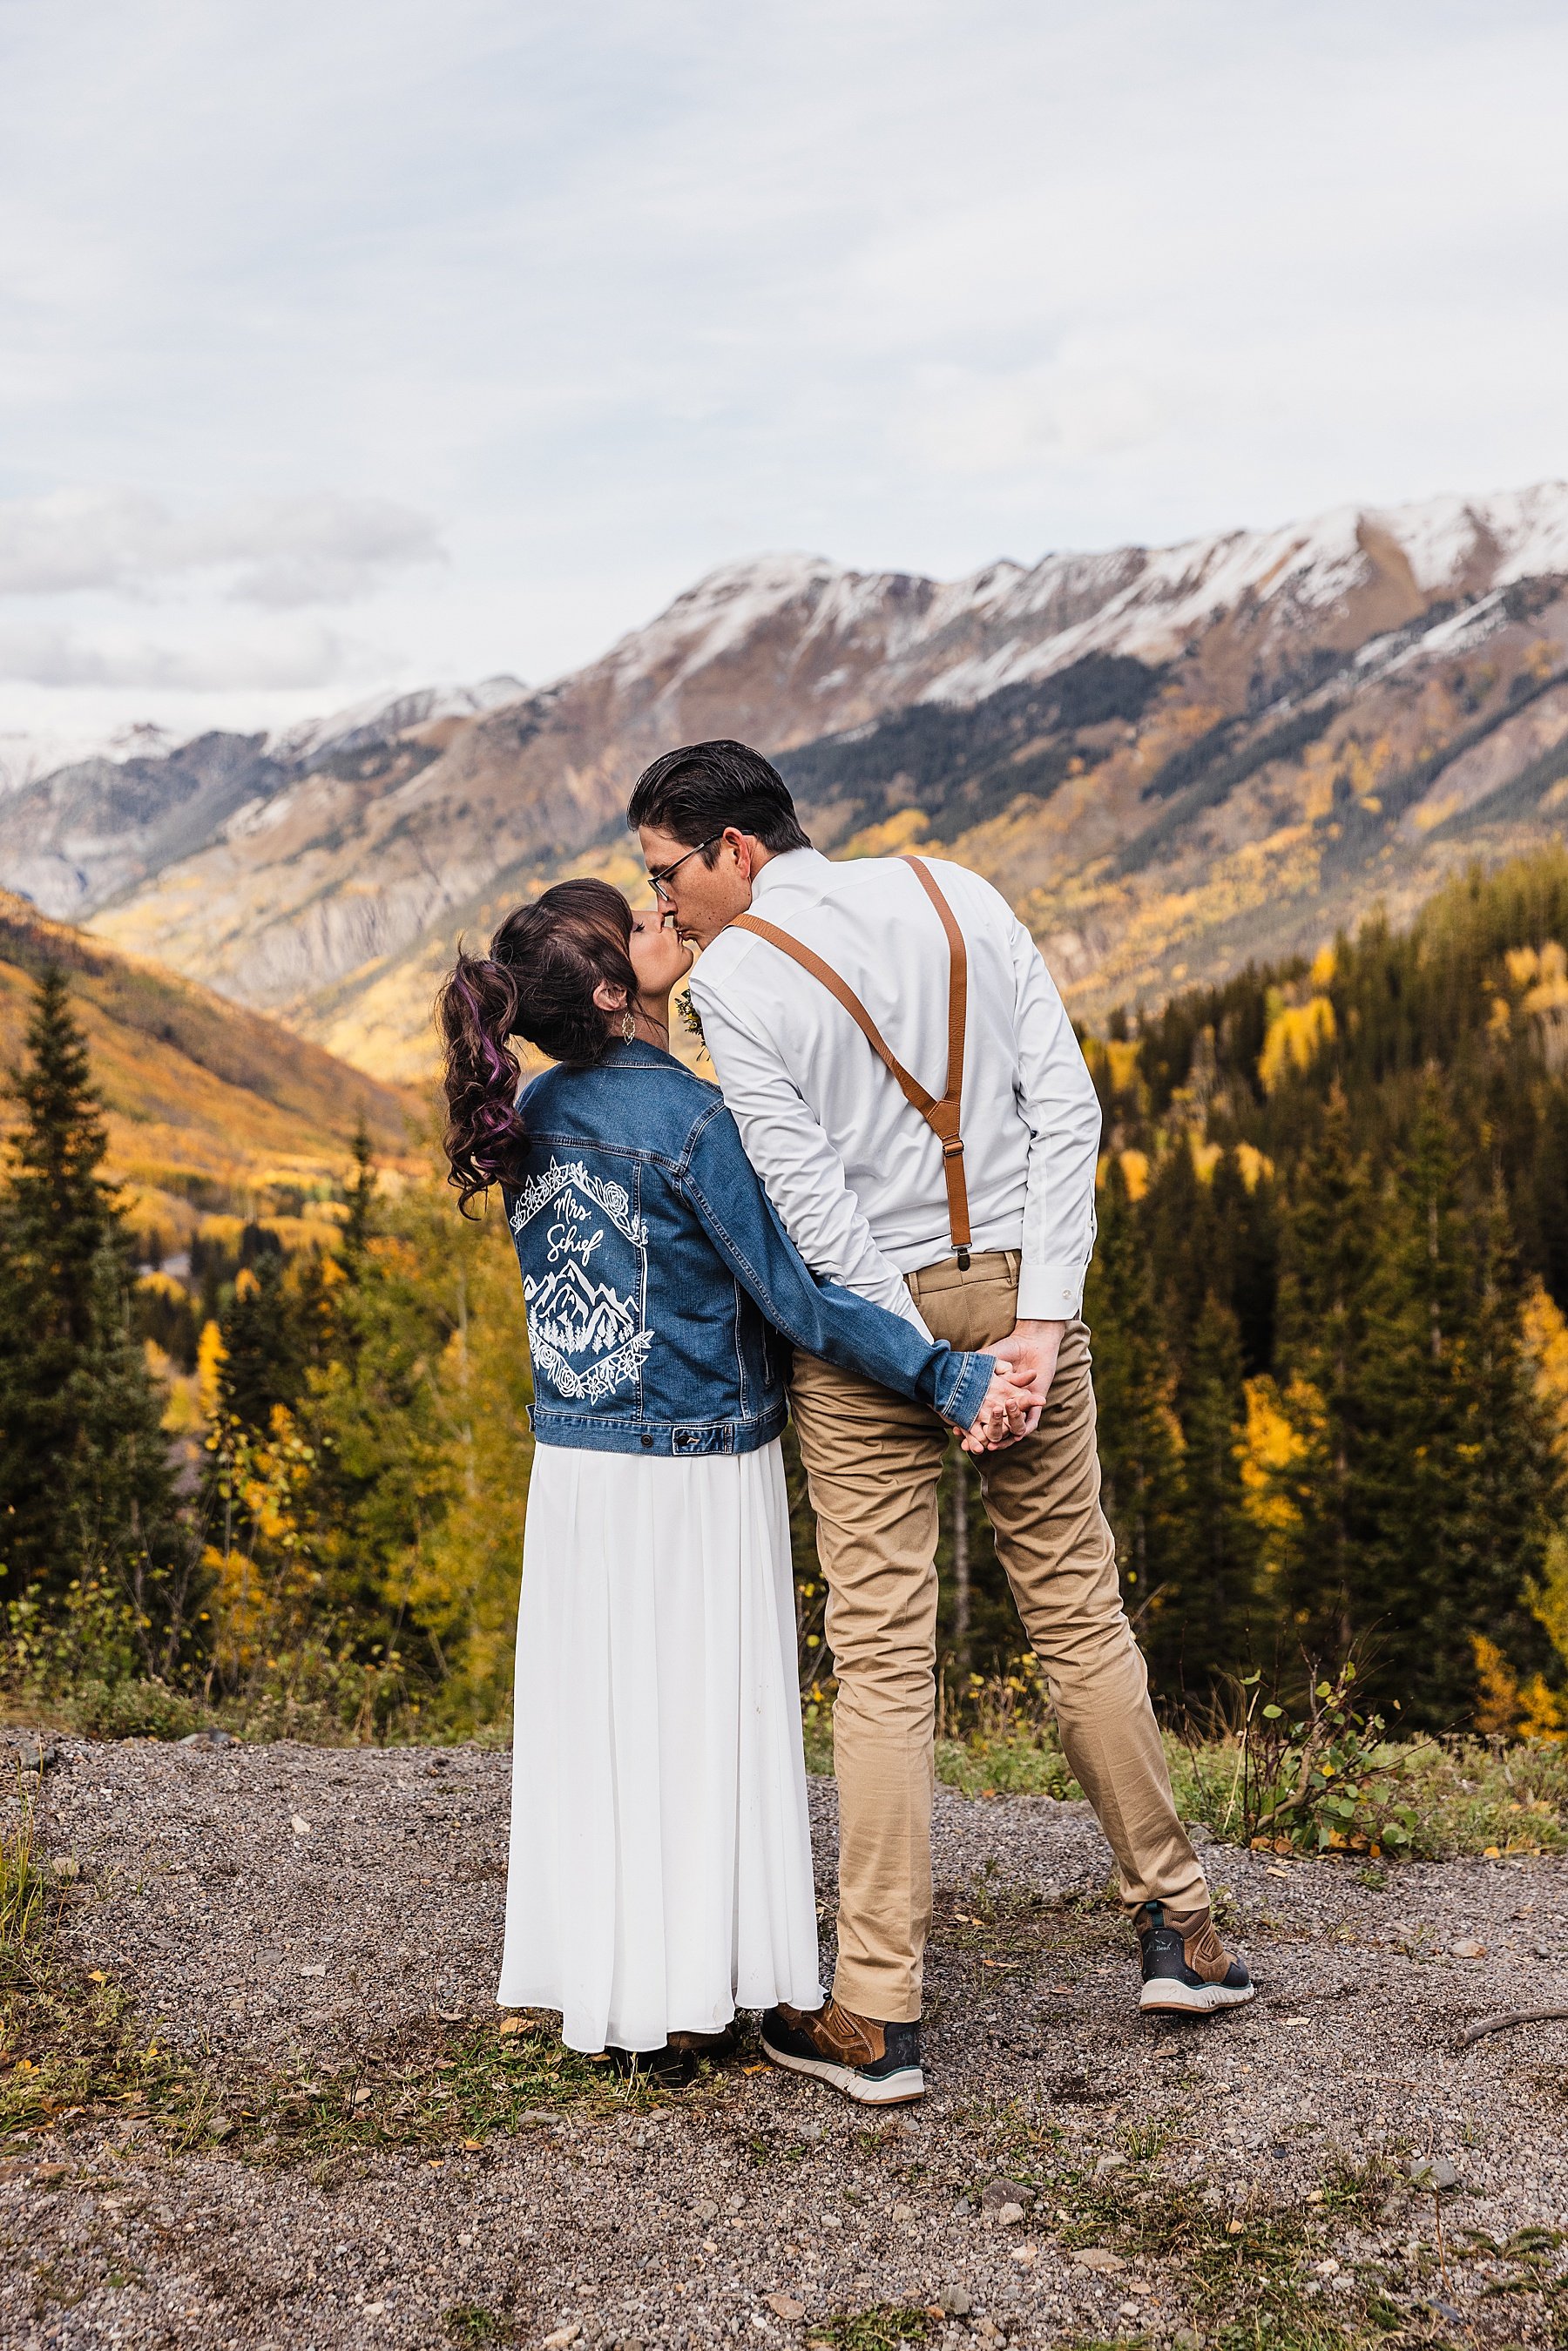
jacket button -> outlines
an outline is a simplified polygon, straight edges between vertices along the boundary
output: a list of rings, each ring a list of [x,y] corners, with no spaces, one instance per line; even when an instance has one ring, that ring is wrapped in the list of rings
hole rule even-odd
[[[654,1442],[653,1437],[650,1434],[645,1433],[641,1436],[641,1443],[643,1447],[651,1449]]]

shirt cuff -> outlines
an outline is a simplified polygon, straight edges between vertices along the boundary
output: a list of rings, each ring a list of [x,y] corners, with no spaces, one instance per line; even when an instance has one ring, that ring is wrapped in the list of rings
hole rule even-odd
[[[1025,1262],[1020,1270],[1016,1313],[1019,1320],[1072,1321],[1081,1315],[1086,1268],[1082,1263],[1051,1263],[1037,1265]]]

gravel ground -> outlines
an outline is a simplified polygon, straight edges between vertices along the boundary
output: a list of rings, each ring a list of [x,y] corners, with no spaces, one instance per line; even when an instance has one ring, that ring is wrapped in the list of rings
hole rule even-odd
[[[1137,2017],[1132,1942],[1106,1894],[1110,1856],[1085,1807],[1037,1799],[972,1801],[939,1790],[936,1844],[938,1914],[929,1974],[925,2105],[880,2122],[747,2056],[649,2111],[608,2098],[533,2116],[512,2135],[280,2167],[252,2148],[173,2153],[147,2126],[79,2119],[0,2147],[0,2345],[433,2347],[482,2340],[640,2346],[827,2340],[832,2323],[886,2304],[926,2310],[932,2343],[1167,2340],[1195,2324],[1182,2262],[1109,2252],[1121,2189],[1185,2200],[1211,2231],[1269,2206],[1307,2217],[1303,2308],[1348,2314],[1375,2278],[1407,2339],[1492,2342],[1560,2342],[1568,2303],[1499,2288],[1521,2272],[1464,2232],[1568,2231],[1563,2022],[1457,2046],[1465,2022],[1500,2007],[1568,2001],[1568,1874],[1549,1860],[1406,1865],[1380,1873],[1208,1848],[1209,1874],[1262,1989],[1252,2008],[1209,2026],[1156,2028]],[[329,2076],[396,2038],[405,2049],[491,2017],[502,1920],[508,1759],[493,1753],[58,1742],[41,1785],[47,1850],[78,1865],[63,1929],[72,1962],[126,1986],[148,2028],[204,2067]],[[1434,2197],[1408,2187],[1410,2161],[1427,2154],[1455,2167],[1437,2265]],[[1385,2153],[1389,2184],[1358,2201],[1334,2196],[1333,2163]],[[831,1902],[835,1790],[821,1782],[811,1792],[822,1896]],[[876,2336],[840,2327],[836,2340],[869,2351]],[[1541,2240],[1549,2279],[1563,2259]]]

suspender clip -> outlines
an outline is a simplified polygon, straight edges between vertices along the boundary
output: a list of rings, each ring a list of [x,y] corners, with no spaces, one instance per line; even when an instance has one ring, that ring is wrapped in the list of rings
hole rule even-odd
[[[956,1262],[959,1270],[965,1271],[970,1270],[970,1249],[967,1247],[960,1247],[956,1252]]]

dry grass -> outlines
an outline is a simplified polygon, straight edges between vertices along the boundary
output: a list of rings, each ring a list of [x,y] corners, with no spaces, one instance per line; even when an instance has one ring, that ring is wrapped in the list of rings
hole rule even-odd
[[[1365,1853],[1369,1858],[1539,1855],[1568,1852],[1568,1741],[1516,1742],[1476,1737],[1392,1741],[1371,1730],[1331,1750],[1351,1771],[1336,1769],[1307,1805],[1281,1824],[1277,1850]],[[937,1779],[970,1797],[1035,1795],[1071,1800],[1082,1798],[1051,1719],[1030,1683],[1017,1674],[977,1685],[958,1702],[945,1694],[937,1728]],[[1250,1842],[1258,1803],[1255,1766],[1251,1789],[1243,1739],[1235,1731],[1203,1738],[1167,1732],[1165,1743],[1178,1809],[1185,1819],[1200,1821],[1223,1843]],[[821,1690],[806,1705],[807,1768],[831,1774],[831,1690]],[[1406,1838],[1378,1852],[1377,1824],[1393,1817],[1411,1823]],[[1365,1792],[1355,1816],[1338,1813],[1347,1785]]]

